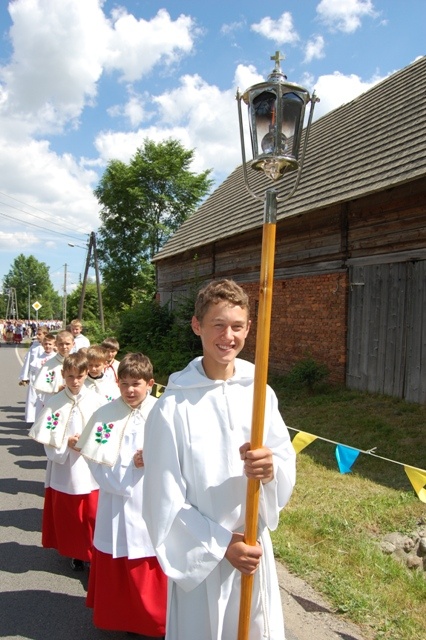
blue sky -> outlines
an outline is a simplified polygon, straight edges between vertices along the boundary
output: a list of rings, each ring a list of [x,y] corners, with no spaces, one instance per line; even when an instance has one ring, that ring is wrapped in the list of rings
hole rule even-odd
[[[426,0],[229,0],[225,2],[208,2],[204,0],[127,0],[120,2],[109,0],[2,0],[0,10],[0,280],[6,275],[18,254],[32,255],[49,266],[53,285],[61,292],[67,263],[67,292],[71,292],[84,268],[86,240],[99,225],[98,204],[92,193],[108,161],[117,158],[127,162],[146,137],[158,141],[171,137],[179,139],[186,147],[195,149],[194,172],[210,168],[217,185],[241,162],[235,92],[267,77],[273,67],[269,57],[278,49],[287,56],[281,66],[290,80],[316,92],[322,101],[316,106],[316,118],[350,100],[425,53]]]

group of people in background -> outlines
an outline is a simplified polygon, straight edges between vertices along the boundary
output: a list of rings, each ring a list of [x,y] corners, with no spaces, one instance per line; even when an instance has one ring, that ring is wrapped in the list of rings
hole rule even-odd
[[[39,328],[44,328],[48,331],[56,331],[62,329],[62,321],[58,320],[49,320],[37,321],[13,319],[0,319],[0,347],[2,342],[20,344],[25,337],[32,339],[36,336]]]
[[[279,513],[289,499],[295,482],[295,454],[273,390],[267,387],[264,446],[250,450],[250,433],[253,398],[254,365],[238,358],[250,328],[248,297],[241,287],[229,279],[210,283],[198,293],[191,329],[201,338],[203,355],[193,360],[183,371],[172,374],[161,398],[153,397],[154,371],[147,355],[129,352],[118,361],[119,343],[111,337],[99,345],[89,345],[78,319],[55,335],[40,328],[22,367],[20,383],[28,385],[25,420],[32,424],[28,435],[44,445],[47,461],[41,544],[69,558],[73,571],[89,571],[86,605],[93,608],[94,625],[105,630],[125,631],[151,638],[174,640],[229,640],[237,637],[241,574],[254,575],[249,640],[283,640],[284,629],[279,588],[269,531],[278,525]],[[260,481],[259,543],[250,546],[243,540],[247,477]]]

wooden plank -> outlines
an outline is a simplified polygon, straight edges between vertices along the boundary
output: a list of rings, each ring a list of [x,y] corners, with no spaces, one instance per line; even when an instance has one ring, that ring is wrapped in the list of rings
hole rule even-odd
[[[425,338],[424,326],[425,314],[425,309],[424,288],[425,284],[424,269],[424,263],[410,263],[410,269],[412,285],[412,293],[410,297],[410,312],[407,320],[408,334],[406,383],[405,390],[405,396],[409,401],[419,402],[424,401],[425,393],[425,388],[422,388],[422,381],[425,377],[421,370],[424,368]]]

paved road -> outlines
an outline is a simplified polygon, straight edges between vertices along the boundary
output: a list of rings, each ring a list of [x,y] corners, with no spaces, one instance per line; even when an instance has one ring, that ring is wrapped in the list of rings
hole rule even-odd
[[[85,596],[87,585],[87,574],[73,573],[66,559],[61,557],[54,551],[41,548],[41,521],[44,487],[45,459],[43,447],[26,436],[28,428],[24,421],[25,389],[17,384],[18,376],[26,346],[3,345],[0,349],[0,369],[3,373],[0,388],[0,637],[6,640],[26,639],[37,640],[128,640],[129,636],[124,633],[99,631],[92,626],[91,611],[85,607]],[[286,621],[286,640],[363,640],[358,629],[343,622],[318,595],[301,580],[289,574],[282,565],[278,565],[283,605]]]

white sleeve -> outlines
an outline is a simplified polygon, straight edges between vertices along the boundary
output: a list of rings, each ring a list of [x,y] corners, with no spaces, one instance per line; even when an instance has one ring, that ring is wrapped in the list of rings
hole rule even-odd
[[[68,446],[68,439],[69,438],[65,437],[62,446],[58,449],[52,446],[44,445],[45,452],[48,459],[52,462],[63,465],[67,460],[69,456],[70,449]]]
[[[176,440],[168,422],[163,419],[158,402],[149,415],[145,428],[144,450],[145,472],[143,495],[143,516],[159,561],[165,573],[176,582],[186,591],[190,591],[202,582],[220,562],[224,556],[233,533],[203,515],[192,505],[186,501],[186,487],[181,475]]]
[[[20,372],[19,379],[20,380],[28,380],[29,378],[29,367],[31,356],[31,349],[29,349],[25,357],[23,365]]]
[[[136,468],[132,461],[128,464],[123,464],[120,456],[113,467],[86,459],[93,476],[101,488],[108,493],[128,497],[132,495],[133,488],[141,478],[143,473],[143,468]]]

